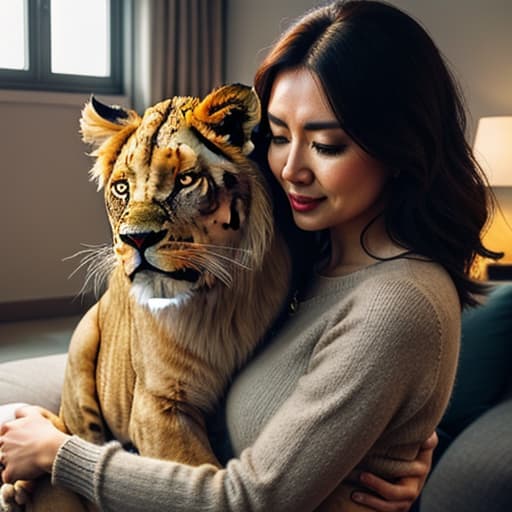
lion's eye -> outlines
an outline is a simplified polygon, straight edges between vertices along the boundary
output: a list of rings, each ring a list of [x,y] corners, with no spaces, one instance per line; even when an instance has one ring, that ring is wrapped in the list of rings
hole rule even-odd
[[[111,189],[113,195],[121,199],[126,199],[128,195],[129,190],[129,186],[127,181],[125,180],[120,180],[113,183]]]
[[[186,187],[191,185],[191,184],[195,182],[196,178],[196,176],[191,174],[183,174],[178,177],[178,180],[181,185]]]

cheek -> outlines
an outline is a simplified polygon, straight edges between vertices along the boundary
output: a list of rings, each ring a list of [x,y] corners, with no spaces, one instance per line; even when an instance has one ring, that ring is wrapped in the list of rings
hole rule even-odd
[[[376,200],[380,198],[383,194],[384,189],[386,184],[388,180],[388,174],[381,166],[377,165],[371,165],[365,169],[364,177],[362,181],[365,183],[367,189],[367,193],[370,200]]]
[[[353,194],[354,198],[358,196],[367,198],[371,200],[379,197],[383,191],[387,178],[387,174],[380,165],[376,165],[372,162],[365,162],[355,158],[353,162],[346,162],[346,165],[339,166],[335,166],[325,171],[324,176],[326,181],[325,184],[330,190]]]

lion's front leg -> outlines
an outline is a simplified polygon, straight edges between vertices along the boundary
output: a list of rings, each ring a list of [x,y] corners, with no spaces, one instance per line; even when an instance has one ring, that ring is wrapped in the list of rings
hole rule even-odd
[[[56,487],[51,484],[50,476],[46,476],[37,480],[34,484],[32,495],[27,502],[24,512],[97,512],[98,508],[86,499],[61,487]]]
[[[130,423],[130,437],[141,455],[167,460],[171,460],[196,466],[205,463],[209,463],[220,466],[210,446],[203,418],[199,410],[187,404],[165,397],[154,395],[136,386]]]
[[[0,488],[0,512],[20,512],[24,510],[24,506],[30,499],[34,484],[30,481],[18,481],[13,484],[2,484]]]
[[[96,382],[96,366],[101,336],[98,320],[98,313],[99,305],[97,304],[87,312],[78,325],[73,334],[70,345],[63,389],[60,414],[68,432],[79,436],[93,443],[102,444],[107,439],[107,430],[98,401]]]

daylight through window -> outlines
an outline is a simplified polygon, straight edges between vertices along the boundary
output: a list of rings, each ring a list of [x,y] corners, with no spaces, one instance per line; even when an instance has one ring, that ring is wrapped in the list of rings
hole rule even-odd
[[[0,87],[15,89],[39,89],[60,91],[119,94],[123,92],[123,28],[127,23],[130,0],[0,0]]]

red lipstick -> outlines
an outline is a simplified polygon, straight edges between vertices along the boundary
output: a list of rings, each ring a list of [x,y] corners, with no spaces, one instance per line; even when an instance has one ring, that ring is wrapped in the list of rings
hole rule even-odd
[[[324,198],[313,198],[313,197],[297,195],[293,194],[289,194],[289,198],[291,205],[292,209],[298,212],[308,212],[313,210],[322,202]]]

